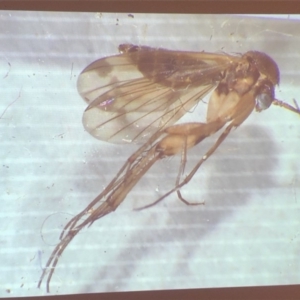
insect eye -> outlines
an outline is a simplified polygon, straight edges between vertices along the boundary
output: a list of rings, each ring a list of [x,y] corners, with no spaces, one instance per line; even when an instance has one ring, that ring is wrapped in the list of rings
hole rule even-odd
[[[269,108],[273,101],[273,97],[270,96],[272,95],[265,93],[260,93],[262,94],[258,94],[256,98],[256,110],[260,112],[261,111],[266,109]]]
[[[267,81],[265,81],[259,87],[257,95],[255,99],[256,103],[255,105],[256,111],[260,112],[261,111],[266,109],[269,108],[273,101],[274,97],[274,87],[271,82]]]

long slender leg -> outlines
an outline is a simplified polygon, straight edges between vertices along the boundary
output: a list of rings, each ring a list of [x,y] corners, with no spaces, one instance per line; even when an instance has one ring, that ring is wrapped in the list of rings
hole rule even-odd
[[[182,152],[180,165],[178,173],[176,180],[176,186],[180,184],[180,179],[184,172],[187,160],[187,147],[186,138],[185,141],[184,146]],[[194,206],[198,205],[202,205],[205,203],[201,202],[190,202],[183,198],[183,197],[180,190],[177,190],[176,192],[179,199],[181,201],[185,204],[188,205],[194,205]]]
[[[233,127],[236,126],[232,123],[230,123],[219,137],[215,143],[206,153],[200,160],[197,164],[184,180],[179,183],[172,189],[157,200],[154,202],[148,205],[135,209],[136,210],[142,210],[153,206],[162,201],[163,199],[179,189],[190,181],[194,175],[203,163],[205,161],[211,156],[228,135]]]
[[[56,246],[48,260],[45,268],[38,283],[39,288],[50,267],[50,271],[47,277],[47,292],[50,292],[50,282],[56,266],[60,257],[68,245],[83,227],[92,225],[91,224],[96,220],[108,214],[116,209],[126,197],[129,192],[157,160],[161,159],[161,153],[156,151],[156,143],[149,148],[148,143],[143,146],[131,156],[120,170],[117,175],[101,194],[100,194],[81,212],[69,221],[64,228],[60,236],[61,242]],[[82,217],[87,215],[92,209],[92,212],[86,219],[79,223]],[[154,141],[157,136],[162,135],[159,133],[150,138],[150,142]]]
[[[133,154],[130,157],[122,167],[114,178],[102,192],[82,211],[69,221],[65,226],[59,238],[62,239],[65,233],[74,228],[79,220],[88,214],[94,207],[96,205],[101,201],[112,191],[118,188],[125,178],[129,176],[130,171],[134,169],[136,165],[139,165],[140,160],[144,152],[149,152],[149,146],[153,144],[162,134],[163,132],[159,131],[153,135],[150,139]]]

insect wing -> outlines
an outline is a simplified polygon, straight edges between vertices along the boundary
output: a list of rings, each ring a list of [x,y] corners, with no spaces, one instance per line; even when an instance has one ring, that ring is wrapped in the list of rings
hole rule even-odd
[[[134,52],[129,51],[122,54],[97,60],[87,67],[80,75],[78,81],[78,89],[80,94],[89,104],[83,115],[83,123],[87,131],[95,137],[102,140],[118,143],[135,141],[141,143],[148,139],[155,131],[173,124],[196,105],[215,85],[220,79],[220,73],[233,63],[241,59],[236,57],[216,54],[187,52],[180,52],[144,47],[140,47]]]
[[[141,78],[144,76],[138,72],[137,67],[135,66],[127,55],[117,55],[113,56],[104,58],[95,61],[88,66],[83,70],[79,76],[77,84],[77,88],[79,93],[85,101],[89,104],[103,94],[108,91],[115,88],[122,83],[130,82],[132,80]]]

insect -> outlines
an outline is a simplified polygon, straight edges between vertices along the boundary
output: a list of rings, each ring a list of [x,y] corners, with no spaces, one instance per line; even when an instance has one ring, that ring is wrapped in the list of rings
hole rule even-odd
[[[67,223],[60,236],[60,241],[53,251],[39,280],[38,287],[40,287],[43,280],[47,276],[47,291],[49,292],[51,279],[59,259],[68,245],[83,227],[90,226],[98,219],[116,210],[130,191],[155,162],[169,156],[181,154],[181,161],[174,188],[151,204],[141,207],[143,209],[156,204],[172,193],[176,192],[180,200],[188,205],[196,205],[183,198],[179,189],[189,182],[200,167],[215,151],[233,129],[241,125],[246,118],[255,110],[259,112],[268,108],[273,104],[282,107],[300,115],[300,111],[296,101],[294,106],[276,99],[274,90],[280,79],[279,69],[274,60],[265,53],[253,51],[240,55],[217,54],[202,52],[193,52],[175,51],[128,44],[119,45],[120,54],[97,60],[84,69],[78,79],[78,91],[88,104],[83,116],[83,126],[92,136],[105,141],[117,143],[135,142],[143,144],[126,162],[106,188],[83,210]],[[183,175],[187,160],[187,151],[215,132],[221,132],[215,142],[186,176]],[[212,92],[207,105],[206,122],[193,122],[174,125],[174,123],[199,103],[208,92]]]

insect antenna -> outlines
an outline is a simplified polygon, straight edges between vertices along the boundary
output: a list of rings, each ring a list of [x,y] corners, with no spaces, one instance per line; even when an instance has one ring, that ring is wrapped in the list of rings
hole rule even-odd
[[[296,114],[300,115],[300,110],[297,102],[294,98],[293,101],[295,105],[295,107],[285,102],[280,100],[274,99],[272,103],[277,106],[282,107],[286,109],[296,113]]]

